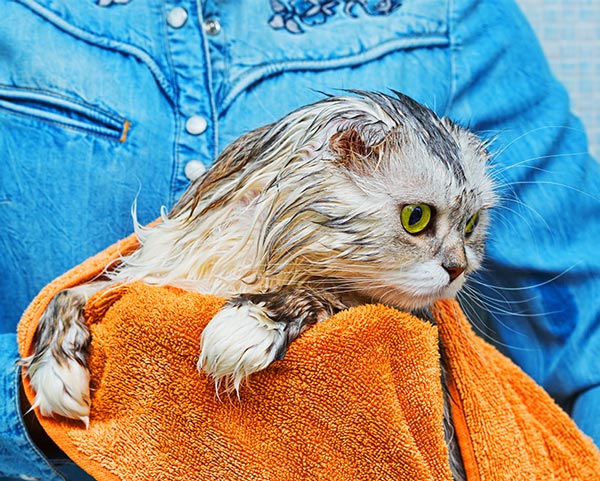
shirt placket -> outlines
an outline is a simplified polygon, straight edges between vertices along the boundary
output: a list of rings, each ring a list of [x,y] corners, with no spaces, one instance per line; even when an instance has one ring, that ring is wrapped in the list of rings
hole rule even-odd
[[[177,200],[190,183],[201,175],[214,160],[217,152],[218,120],[213,92],[213,84],[208,37],[220,34],[220,26],[213,17],[205,19],[199,2],[186,2],[168,1],[165,5],[168,44],[177,92],[175,110],[177,121],[177,138],[174,148],[175,159],[171,195],[171,204]]]

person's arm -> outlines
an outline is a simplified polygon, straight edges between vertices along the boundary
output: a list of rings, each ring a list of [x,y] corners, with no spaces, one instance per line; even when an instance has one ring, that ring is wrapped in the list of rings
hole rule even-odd
[[[489,243],[487,268],[472,285],[478,292],[478,299],[462,302],[476,327],[485,329],[486,337],[512,358],[543,386],[589,435],[600,445],[600,370],[596,367],[600,349],[600,304],[596,301],[600,287],[600,257],[597,246],[600,231],[600,165],[588,155],[584,127],[571,113],[567,93],[551,73],[533,32],[513,1],[466,1],[456,2],[452,25],[454,94],[450,116],[489,138],[496,138],[490,148],[495,154],[496,171],[502,202],[495,214]]]

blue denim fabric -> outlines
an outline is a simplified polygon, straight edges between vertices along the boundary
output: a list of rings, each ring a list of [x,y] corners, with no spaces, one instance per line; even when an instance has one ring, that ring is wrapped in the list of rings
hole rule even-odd
[[[92,0],[0,0],[0,245],[0,327],[2,334],[1,366],[11,370],[17,357],[13,331],[25,306],[48,281],[132,231],[130,209],[136,198],[138,218],[144,224],[158,216],[162,204],[170,208],[189,183],[184,167],[194,159],[207,167],[227,144],[249,129],[271,122],[300,105],[323,98],[319,92],[338,93],[340,89],[400,90],[493,140],[503,203],[495,215],[485,271],[470,284],[480,301],[462,300],[476,328],[533,375],[599,444],[600,374],[594,365],[600,356],[597,294],[600,290],[600,258],[596,248],[600,232],[600,174],[598,164],[586,154],[586,137],[579,121],[570,114],[567,95],[551,74],[531,30],[512,0],[404,0],[381,12],[369,1],[344,8],[343,4],[316,13],[292,8],[301,4],[282,0],[279,14],[268,0],[186,2],[182,1],[134,0],[102,8]],[[8,409],[0,429],[0,476],[19,474],[57,480],[20,427],[19,413]],[[3,406],[17,406],[13,371],[7,371],[0,392]],[[173,7],[184,7],[188,16],[182,26],[172,27],[167,19]],[[206,120],[206,131],[191,135],[185,122],[196,115]],[[217,18],[223,29],[215,36],[202,27],[206,18]]]

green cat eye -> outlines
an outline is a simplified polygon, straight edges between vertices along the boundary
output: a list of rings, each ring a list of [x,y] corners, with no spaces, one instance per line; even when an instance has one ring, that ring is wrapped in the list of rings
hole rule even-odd
[[[479,213],[477,212],[470,217],[465,227],[465,235],[469,236],[473,232],[479,221]]]
[[[401,213],[401,219],[402,225],[407,232],[411,234],[417,234],[423,231],[429,225],[432,215],[432,210],[430,206],[425,204],[410,204],[403,207]]]

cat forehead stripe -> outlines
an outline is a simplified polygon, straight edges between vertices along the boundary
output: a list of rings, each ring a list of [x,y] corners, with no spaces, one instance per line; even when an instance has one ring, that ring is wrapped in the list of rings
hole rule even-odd
[[[411,98],[399,92],[393,91],[397,98],[380,93],[351,90],[351,92],[372,100],[393,119],[397,119],[399,124],[406,128],[410,128],[428,149],[431,155],[439,159],[461,181],[466,181],[466,176],[460,158],[460,148],[450,135],[435,113]]]

